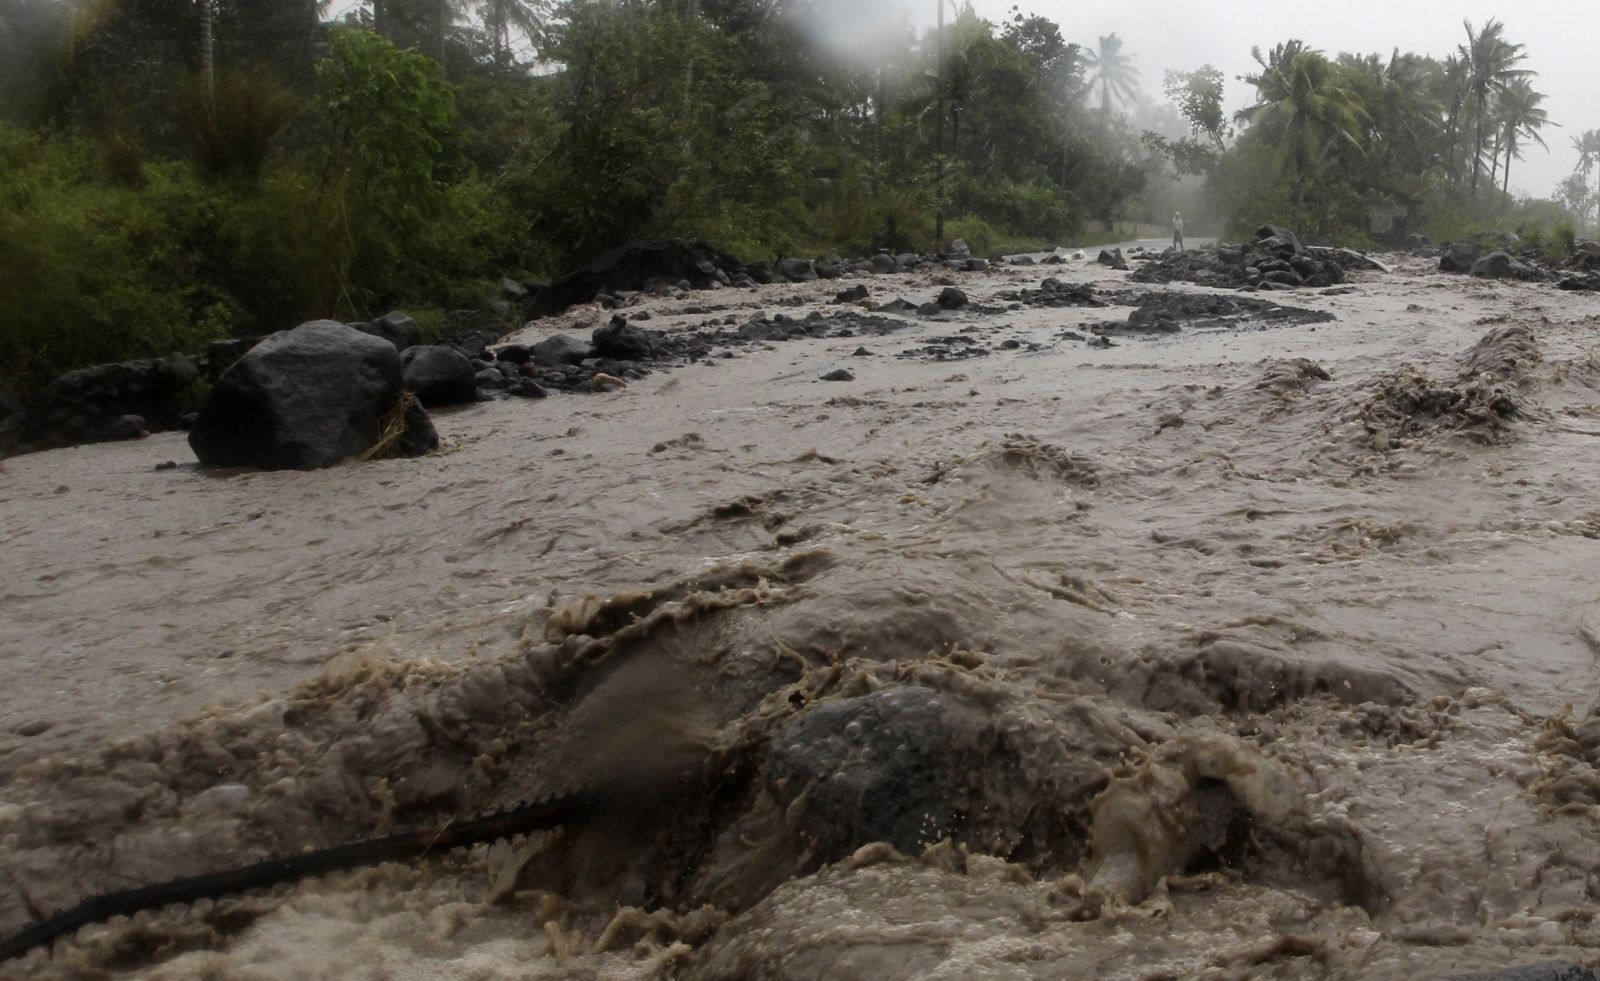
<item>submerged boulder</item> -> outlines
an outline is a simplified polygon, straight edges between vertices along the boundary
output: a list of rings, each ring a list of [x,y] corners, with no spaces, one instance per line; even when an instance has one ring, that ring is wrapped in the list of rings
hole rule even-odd
[[[532,360],[537,366],[552,367],[564,364],[579,364],[584,360],[595,356],[595,350],[592,344],[566,334],[556,334],[532,346]]]
[[[1470,269],[1470,275],[1476,278],[1495,279],[1534,279],[1539,274],[1531,267],[1502,250],[1497,250],[1484,256],[1473,263]]]
[[[812,260],[808,260],[790,257],[781,259],[778,265],[778,272],[791,282],[799,283],[813,281],[819,278],[816,266]]]
[[[648,334],[641,328],[629,324],[625,316],[617,313],[607,325],[597,328],[592,333],[592,343],[597,357],[628,361],[648,360],[654,357],[654,346]]]
[[[843,857],[862,844],[881,841],[913,856],[944,837],[964,842],[986,814],[984,786],[1012,765],[988,716],[935,690],[908,685],[861,697],[826,702],[790,721],[774,739],[766,769],[769,789],[788,812],[795,831],[825,862]]]
[[[404,404],[401,355],[391,342],[334,321],[313,321],[264,339],[230,367],[213,387],[190,433],[188,441],[202,464],[270,469],[316,469],[368,452],[388,435],[395,455],[419,455],[437,446],[437,436],[423,408],[414,402],[405,411],[400,428],[386,434],[386,424]]]
[[[1470,242],[1459,242],[1450,246],[1440,257],[1439,271],[1443,273],[1462,274],[1470,273],[1474,265],[1483,254],[1482,247]]]
[[[477,398],[476,372],[472,363],[467,357],[452,348],[432,345],[408,348],[401,356],[404,388],[416,395],[423,405],[430,408],[472,402]]]

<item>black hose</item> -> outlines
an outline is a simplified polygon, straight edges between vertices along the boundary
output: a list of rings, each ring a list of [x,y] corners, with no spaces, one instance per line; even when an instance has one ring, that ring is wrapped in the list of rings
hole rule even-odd
[[[123,891],[94,895],[0,941],[0,961],[12,959],[87,925],[113,917],[293,881],[325,873],[423,855],[432,849],[449,849],[556,827],[589,815],[598,803],[594,793],[570,793],[542,798],[444,825],[369,838],[242,866]]]

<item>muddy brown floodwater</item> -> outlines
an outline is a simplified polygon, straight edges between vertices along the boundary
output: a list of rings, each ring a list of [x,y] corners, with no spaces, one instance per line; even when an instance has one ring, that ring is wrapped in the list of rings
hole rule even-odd
[[[1397,255],[1393,274],[1354,273],[1352,292],[1261,294],[1290,313],[1173,300],[1156,329],[1112,329],[1109,348],[1081,340],[1141,302],[1125,275],[1082,262],[959,276],[975,306],[936,318],[874,314],[828,302],[838,284],[763,287],[649,302],[651,328],[732,330],[766,313],[759,336],[607,393],[485,403],[437,415],[439,454],[302,473],[203,472],[180,434],[17,457],[0,464],[0,933],[85,897],[460,816],[544,794],[595,793],[605,806],[569,827],[95,924],[0,968],[3,979],[913,979],[1441,978],[1560,958],[1591,965],[1600,954],[1600,719],[1589,716],[1600,690],[1600,301],[1539,285],[1469,281]],[[1043,276],[1096,287],[1107,308],[1038,295]],[[526,330],[527,339],[591,327],[603,313],[584,307]],[[877,301],[941,285],[927,275],[868,279]],[[1233,295],[1175,283],[1154,292]]]

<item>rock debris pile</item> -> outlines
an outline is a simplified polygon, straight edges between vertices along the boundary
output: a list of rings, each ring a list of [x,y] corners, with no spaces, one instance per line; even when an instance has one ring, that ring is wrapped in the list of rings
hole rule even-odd
[[[1257,230],[1253,239],[1240,245],[1167,252],[1143,264],[1128,278],[1143,283],[1193,282],[1199,285],[1236,288],[1244,290],[1319,289],[1343,284],[1347,272],[1361,270],[1388,271],[1382,263],[1352,250],[1303,245],[1297,235],[1289,229],[1267,225]]]

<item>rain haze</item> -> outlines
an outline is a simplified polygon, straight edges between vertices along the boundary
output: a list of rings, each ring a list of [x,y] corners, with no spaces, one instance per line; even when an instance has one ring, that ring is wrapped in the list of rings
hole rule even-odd
[[[1213,0],[1178,3],[1134,4],[1104,0],[1046,0],[1019,8],[1057,21],[1066,39],[1092,49],[1098,37],[1117,32],[1140,70],[1141,96],[1161,100],[1161,75],[1168,69],[1189,71],[1211,63],[1227,76],[1227,104],[1235,110],[1250,104],[1255,90],[1238,79],[1258,68],[1251,55],[1252,46],[1265,50],[1294,37],[1333,56],[1341,52],[1388,55],[1395,49],[1443,58],[1466,41],[1464,18],[1479,26],[1491,19],[1503,20],[1509,40],[1525,46],[1525,67],[1538,73],[1534,86],[1549,97],[1544,104],[1553,123],[1542,135],[1550,150],[1533,143],[1513,171],[1512,190],[1540,197],[1551,195],[1559,181],[1572,172],[1577,159],[1569,137],[1600,125],[1600,110],[1593,80],[1594,40],[1600,27],[1600,6],[1575,0],[1519,5],[1468,5],[1440,0],[1398,3],[1361,0],[1335,5],[1255,5],[1244,15],[1238,4]],[[888,24],[896,20],[888,11],[901,12],[921,29],[934,21],[937,0],[913,4],[891,1],[876,5],[881,13],[865,15],[869,24]],[[973,5],[981,16],[998,23],[1010,16],[1014,0],[979,0]],[[846,54],[862,50],[869,32],[854,31],[843,47]],[[859,26],[864,15],[854,12],[852,21]]]

